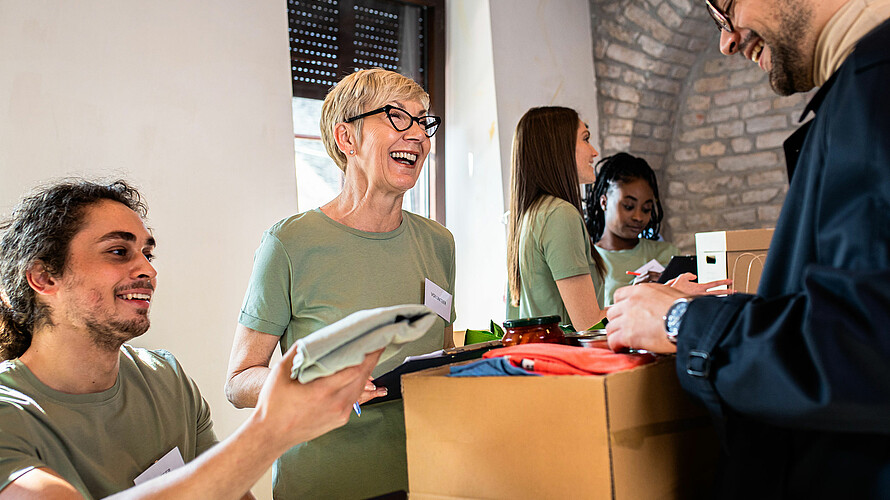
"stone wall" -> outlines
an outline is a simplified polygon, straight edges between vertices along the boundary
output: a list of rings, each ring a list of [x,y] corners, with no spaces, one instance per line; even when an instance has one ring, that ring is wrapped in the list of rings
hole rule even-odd
[[[679,97],[700,52],[706,47],[706,39],[699,33],[707,33],[708,25],[697,8],[693,10],[691,0],[677,0],[650,2],[643,0],[591,0],[591,12],[593,19],[594,55],[597,77],[601,143],[602,153],[606,155],[621,151],[628,151],[645,157],[655,169],[661,168],[670,151]]]
[[[674,242],[684,250],[694,251],[694,233],[707,230],[775,227],[787,188],[787,178],[782,143],[797,127],[802,110],[809,98],[809,93],[783,97],[777,96],[769,87],[767,74],[751,62],[739,56],[725,57],[715,48],[718,39],[714,37],[714,47],[704,50],[690,75],[684,96],[680,99],[670,156],[662,173],[666,189],[659,186],[663,197],[667,223]]]
[[[660,194],[666,214],[662,234],[688,253],[694,252],[694,233],[702,231],[774,227],[787,187],[782,142],[794,129],[809,95],[777,97],[769,87],[767,77],[755,64],[739,56],[725,57],[718,50],[719,33],[702,4],[686,0],[591,0],[595,66],[599,85],[600,141],[603,156],[625,151],[646,158],[658,174]]]

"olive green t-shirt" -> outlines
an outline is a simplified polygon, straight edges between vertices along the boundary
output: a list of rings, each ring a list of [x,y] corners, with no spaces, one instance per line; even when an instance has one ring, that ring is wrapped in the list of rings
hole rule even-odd
[[[545,195],[537,206],[528,211],[522,221],[519,244],[519,259],[521,283],[518,318],[559,315],[564,325],[571,322],[556,284],[557,280],[585,274],[591,274],[600,308],[603,303],[603,283],[593,259],[590,241],[582,216],[573,205],[559,198]]]
[[[254,267],[238,322],[251,329],[281,337],[280,345],[283,352],[299,339],[356,311],[386,306],[422,303],[426,278],[453,295],[455,271],[454,242],[451,233],[438,223],[403,210],[402,224],[394,231],[383,233],[364,232],[338,223],[316,209],[284,219],[265,232],[255,256]],[[275,463],[274,492],[275,498],[365,498],[408,488],[403,409],[401,400],[362,407],[362,417],[353,415],[347,425],[309,442],[294,447]],[[408,356],[431,352],[443,348],[445,326],[455,320],[453,300],[449,321],[439,318],[422,338],[385,354],[372,374],[376,377],[399,365]]]
[[[666,266],[673,256],[680,254],[679,249],[668,242],[645,239],[640,239],[638,243],[633,249],[623,250],[606,250],[599,247],[594,247],[603,259],[607,270],[605,280],[605,296],[606,306],[613,304],[613,296],[616,289],[632,284],[635,276],[627,274],[627,271],[633,271],[653,259],[657,260],[661,265]]]
[[[134,486],[134,479],[176,446],[187,463],[216,443],[209,406],[202,397],[196,385],[184,372],[171,353],[160,350],[154,351],[123,345],[120,351],[120,370],[114,386],[105,391],[89,394],[66,394],[44,385],[18,358],[0,363],[0,490],[34,468],[48,468],[59,474],[87,499],[104,497]]]

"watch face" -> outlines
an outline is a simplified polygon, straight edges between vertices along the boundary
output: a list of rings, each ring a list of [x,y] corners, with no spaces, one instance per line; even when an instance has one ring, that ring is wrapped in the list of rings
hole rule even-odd
[[[688,306],[688,300],[682,299],[675,302],[668,311],[668,312],[665,318],[665,327],[670,338],[671,337],[676,337],[679,329],[681,319]]]

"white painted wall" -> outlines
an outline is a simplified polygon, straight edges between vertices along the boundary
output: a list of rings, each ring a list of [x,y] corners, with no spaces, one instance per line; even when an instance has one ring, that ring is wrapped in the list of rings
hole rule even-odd
[[[81,0],[76,2],[0,0],[0,212],[6,214],[19,197],[36,183],[64,175],[108,175],[125,177],[141,187],[150,207],[149,220],[158,241],[159,288],[152,310],[152,329],[134,344],[171,350],[197,382],[213,410],[217,434],[225,438],[247,415],[226,402],[222,388],[237,315],[262,231],[296,208],[287,26],[283,0],[196,0],[186,1]],[[253,489],[260,498],[271,498],[268,476]]]
[[[457,314],[455,330],[486,329],[491,319],[502,321],[504,317],[503,292],[505,269],[505,230],[501,221],[504,208],[501,165],[503,153],[498,144],[497,97],[495,93],[494,69],[488,0],[452,0],[447,3],[446,112],[446,224],[455,237],[457,271],[455,297]]]
[[[498,105],[499,137],[504,175],[505,207],[509,207],[509,187],[510,153],[515,127],[521,117],[529,108],[537,106],[563,106],[575,109],[590,128],[592,138],[599,138],[597,103],[589,0],[490,0],[496,93]]]
[[[219,436],[227,436],[246,416],[226,403],[222,390],[231,337],[261,231],[296,209],[286,16],[281,0],[209,0],[137,2],[133,0],[82,0],[77,2],[0,0],[0,212],[5,213],[25,191],[40,181],[71,174],[123,176],[142,187],[150,206],[150,222],[158,239],[159,291],[152,311],[153,327],[137,344],[172,350],[199,384],[213,409]],[[503,224],[512,134],[519,117],[531,106],[558,104],[577,108],[597,138],[596,97],[587,0],[449,0],[447,7],[447,221],[457,243],[457,329],[486,328],[489,320],[504,320],[505,228]],[[253,490],[260,498],[269,498],[268,477]]]
[[[576,109],[591,128],[591,137],[598,138],[596,87],[588,0],[449,0],[446,82],[447,99],[446,180],[446,222],[456,239],[457,259],[456,305],[458,317],[455,330],[487,328],[489,320],[502,321],[505,315],[504,294],[506,275],[506,227],[503,223],[503,215],[509,205],[509,176],[513,134],[520,117],[532,106],[559,105]]]

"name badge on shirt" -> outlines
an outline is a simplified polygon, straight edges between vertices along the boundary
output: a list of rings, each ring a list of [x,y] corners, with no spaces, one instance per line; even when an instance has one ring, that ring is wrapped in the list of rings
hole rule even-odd
[[[151,479],[158,477],[184,465],[184,461],[178,446],[175,447],[149,467],[141,474],[134,479],[134,484],[138,485]]]
[[[450,320],[451,313],[452,295],[437,285],[429,279],[425,279],[424,305],[428,307],[441,317],[448,323]]]

